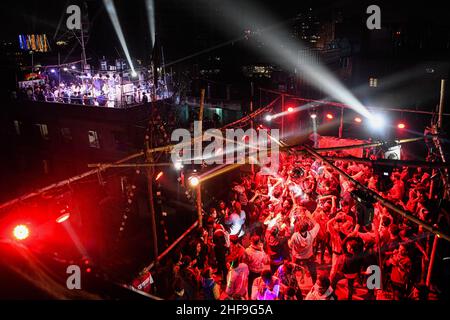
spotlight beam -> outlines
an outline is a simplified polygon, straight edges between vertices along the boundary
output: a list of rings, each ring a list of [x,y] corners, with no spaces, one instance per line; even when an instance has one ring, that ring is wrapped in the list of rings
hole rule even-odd
[[[128,62],[132,71],[132,74],[135,74],[136,72],[132,62],[130,54],[125,40],[123,32],[121,27],[113,0],[103,0],[103,2],[107,11],[114,28],[125,55]]]
[[[306,47],[290,39],[287,33],[280,30],[273,30],[273,32],[261,32],[261,28],[256,28],[255,34],[265,43],[267,53],[271,54],[279,65],[289,70],[295,69],[301,71],[305,76],[305,80],[318,89],[337,100],[347,104],[354,110],[367,118],[371,118],[371,114],[356,98],[350,91],[346,89],[332,73],[323,65],[318,62],[315,57],[310,54]],[[239,30],[248,29],[248,25],[256,27],[261,26],[261,21],[272,25],[274,20],[265,12],[258,7],[249,5],[247,8],[223,3],[223,10],[232,24],[231,29]],[[299,56],[299,52],[303,52],[304,61],[300,63]],[[245,19],[240,19],[244,10],[245,14]],[[260,52],[260,48],[253,46],[254,50]],[[245,21],[245,26],[242,22]]]
[[[155,32],[156,34],[155,25],[155,11],[154,0],[147,0],[145,1],[147,13],[149,24],[151,40],[152,49],[153,49],[155,42]]]

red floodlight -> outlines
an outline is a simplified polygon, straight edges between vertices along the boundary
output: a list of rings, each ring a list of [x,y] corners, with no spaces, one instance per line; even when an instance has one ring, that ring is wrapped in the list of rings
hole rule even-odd
[[[407,126],[403,123],[399,123],[398,126],[399,129],[403,129]]]
[[[326,115],[326,118],[330,120],[334,118],[333,114],[329,113]]]
[[[21,225],[17,225],[13,230],[13,236],[18,240],[24,240],[29,237],[30,232],[27,226],[26,226],[22,224]]]

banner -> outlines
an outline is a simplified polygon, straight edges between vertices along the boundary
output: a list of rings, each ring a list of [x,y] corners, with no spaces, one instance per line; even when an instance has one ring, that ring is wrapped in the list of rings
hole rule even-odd
[[[347,139],[325,136],[319,136],[318,139],[318,148],[324,148],[339,147],[346,146],[363,144],[368,143],[364,140],[352,139]],[[361,158],[363,157],[363,150],[365,149],[359,148],[344,150],[338,152],[347,156],[351,156]]]
[[[31,51],[42,52],[46,52],[50,51],[50,47],[47,39],[46,34],[32,34],[30,35],[19,35],[19,46],[21,50]]]

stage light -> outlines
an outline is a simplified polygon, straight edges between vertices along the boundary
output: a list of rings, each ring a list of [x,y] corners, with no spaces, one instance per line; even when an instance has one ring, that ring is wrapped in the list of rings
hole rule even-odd
[[[266,121],[269,122],[271,121],[273,117],[270,115],[266,115],[265,118]]]
[[[68,71],[68,68],[66,67],[63,68],[64,71]]]
[[[315,120],[317,118],[317,114],[313,113],[310,115],[311,119]]]
[[[354,121],[358,123],[361,123],[362,121],[363,120],[359,117],[355,117]]]
[[[290,113],[294,111],[294,108],[292,107],[290,107],[286,110]]]
[[[58,223],[61,223],[69,219],[70,215],[70,214],[71,213],[67,212],[65,213],[56,219],[57,224]]]
[[[132,71],[131,74],[132,77],[134,78],[138,76],[138,75],[136,71]]]
[[[403,123],[399,123],[397,127],[400,129],[403,129],[407,126]]]
[[[75,64],[74,66],[73,64],[71,67],[72,70],[75,70],[76,68]]]
[[[330,113],[329,112],[326,116],[326,118],[330,120],[334,118],[334,116]]]
[[[30,232],[29,231],[28,227],[24,225],[18,225],[14,228],[13,233],[14,237],[18,240],[24,240],[27,238],[28,238]]]
[[[385,127],[386,123],[387,122],[385,117],[383,115],[379,114],[375,114],[371,117],[370,121],[370,125],[373,129],[377,129],[379,130]]]
[[[56,73],[56,70],[55,69],[51,69],[50,72],[52,73]]]
[[[156,177],[155,180],[156,181],[157,181],[163,176],[163,172],[161,170]]]
[[[196,176],[192,176],[188,179],[191,186],[194,187],[198,186],[200,182],[199,178]]]

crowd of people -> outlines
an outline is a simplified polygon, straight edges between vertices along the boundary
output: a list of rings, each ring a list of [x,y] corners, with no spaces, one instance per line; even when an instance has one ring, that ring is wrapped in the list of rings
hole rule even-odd
[[[354,299],[418,299],[426,291],[425,280],[430,255],[429,236],[422,228],[377,202],[373,204],[373,221],[362,221],[361,207],[354,195],[355,185],[329,166],[305,153],[282,153],[280,171],[268,174],[265,170],[243,176],[234,183],[228,197],[207,210],[203,224],[169,259],[165,259],[152,273],[154,281],[152,292],[166,299],[188,299],[317,300]],[[402,168],[393,170],[388,177],[378,173],[370,166],[347,161],[336,161],[335,165],[359,182],[426,222],[435,222],[438,217],[429,210],[431,173],[421,169]],[[381,288],[369,288],[366,283],[374,264],[382,269]]]
[[[120,107],[148,102],[152,100],[154,84],[152,80],[145,80],[142,76],[133,81],[125,80],[117,73],[110,73],[108,74],[98,74],[83,76],[79,76],[61,79],[54,79],[51,77],[47,77],[38,82],[22,85],[18,90],[17,98],[25,100],[48,102],[53,102],[93,106],[112,107]],[[163,80],[159,80],[155,93],[157,100],[162,99],[169,98],[170,94],[167,86]]]

